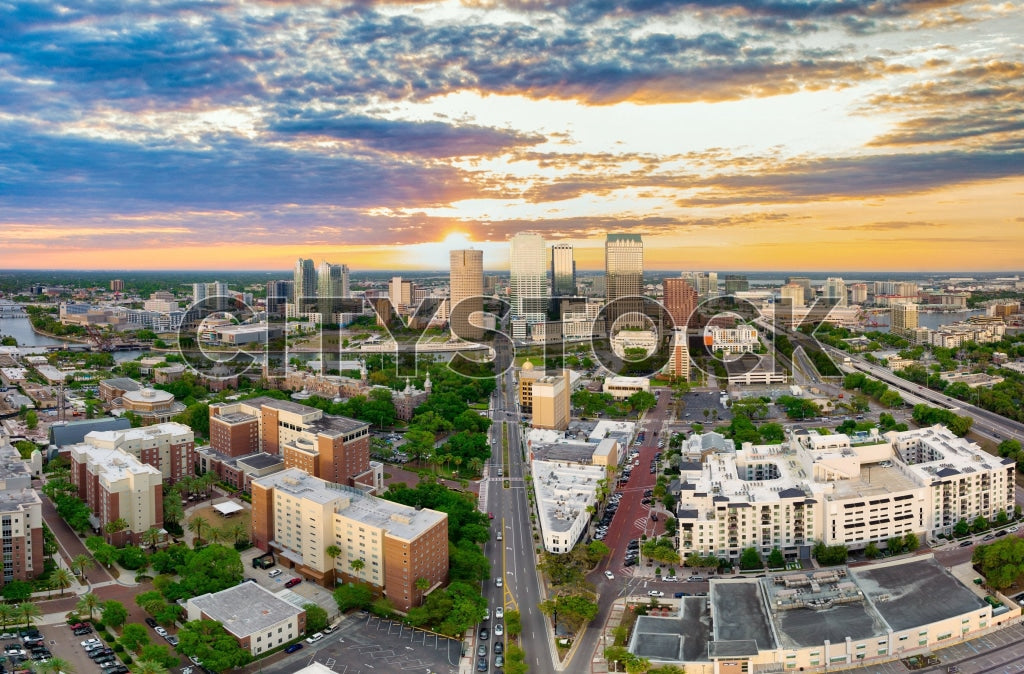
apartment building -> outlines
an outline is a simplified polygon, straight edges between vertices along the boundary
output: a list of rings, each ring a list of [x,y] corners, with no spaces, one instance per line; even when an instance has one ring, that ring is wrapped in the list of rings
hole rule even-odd
[[[251,655],[258,656],[302,636],[306,629],[306,611],[281,598],[257,583],[244,582],[215,593],[209,593],[188,599],[186,606],[189,621],[205,619],[219,622],[238,642],[241,647],[249,651]]]
[[[757,330],[747,325],[741,325],[734,328],[724,328],[712,325],[705,329],[704,341],[711,351],[721,351],[725,354],[752,353],[760,346]]]
[[[424,594],[446,581],[448,569],[448,523],[447,514],[428,509],[418,509],[371,496],[358,489],[325,481],[296,467],[252,481],[252,538],[258,548],[276,552],[279,562],[293,568],[304,577],[333,589],[337,579],[370,584],[386,596],[402,611],[419,604]],[[325,552],[333,544],[342,552],[332,559]],[[429,589],[421,590],[415,586],[421,577],[428,581]]]
[[[194,433],[189,426],[174,422],[169,422],[146,427],[117,430],[93,431],[86,434],[83,443],[99,449],[120,449],[132,455],[141,462],[159,470],[166,481],[175,482],[182,478],[193,474],[195,462],[195,450]]]
[[[43,525],[41,499],[31,485],[31,472],[26,462],[21,459],[18,450],[9,444],[6,437],[0,434],[0,544],[3,554],[3,572],[0,578],[0,587],[15,580],[28,580],[37,576],[43,571],[44,554],[42,529]]]
[[[91,510],[93,528],[102,533],[108,542],[117,546],[139,543],[144,532],[153,527],[161,528],[163,524],[163,476],[160,470],[141,461],[125,450],[100,448],[87,444],[70,447],[70,481],[78,488],[78,495]],[[107,534],[104,530],[107,524],[121,518],[128,522],[128,528],[115,534]]]
[[[282,456],[286,468],[299,467],[315,476],[337,483],[350,485],[361,484],[373,489],[381,489],[383,480],[382,464],[369,461],[369,423],[345,417],[326,415],[321,410],[294,402],[265,397],[247,400],[210,406],[211,448],[228,456],[237,457],[259,451]]]
[[[890,311],[890,330],[893,334],[901,336],[910,336],[919,326],[919,320],[918,305],[911,303],[899,303],[891,305]]]
[[[669,358],[664,370],[665,373],[672,377],[688,380],[690,376],[691,363],[688,344],[687,334],[685,328],[678,328],[673,330],[673,334],[670,344]]]
[[[549,375],[545,372],[536,370],[531,362],[525,362],[519,374],[519,398],[520,408],[523,413],[532,415],[532,424],[533,428],[565,430],[568,426],[570,419],[571,374],[569,370],[563,369],[558,375]]]
[[[894,536],[949,533],[960,519],[992,518],[1013,508],[1013,460],[996,458],[941,426],[897,433],[822,436],[813,431],[797,431],[783,444],[755,446],[745,442],[741,449],[718,448],[704,456],[699,476],[690,474],[681,486],[677,513],[681,556],[693,553],[737,559],[744,549],[752,546],[765,555],[777,546],[787,557],[806,557],[815,541],[861,549],[871,542],[882,543]]]

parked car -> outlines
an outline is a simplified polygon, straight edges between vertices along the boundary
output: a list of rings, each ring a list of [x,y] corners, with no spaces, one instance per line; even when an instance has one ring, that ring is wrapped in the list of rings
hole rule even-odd
[[[91,628],[90,624],[86,622],[76,622],[78,623],[71,624],[70,627],[72,630],[79,629],[89,627]]]
[[[653,597],[664,597],[664,592],[657,590],[651,590],[648,592],[648,596]]]
[[[327,634],[334,632],[337,628],[336,626],[326,626],[322,631],[322,633]]]
[[[289,579],[285,584],[285,588],[290,588],[300,584],[302,582],[302,578],[297,577]]]
[[[489,629],[485,627],[480,627],[478,634],[478,638],[481,640],[488,640],[490,635]]]
[[[628,558],[624,560],[623,565],[625,567],[629,567],[633,566],[637,564],[637,562],[636,558]]]
[[[488,663],[486,658],[478,658],[476,670],[479,672],[484,672],[488,671]]]
[[[155,626],[154,630],[158,635],[162,637],[167,637],[168,633],[166,629],[160,626]]]
[[[605,577],[609,580],[614,580],[615,578],[614,574],[609,570],[606,570],[604,573]]]
[[[179,638],[174,635],[168,635],[164,637],[173,648],[177,646],[179,642]]]
[[[155,619],[151,617],[146,617],[145,622],[149,627],[153,628],[157,627],[157,623]]]
[[[306,639],[306,642],[311,644],[315,643],[324,638],[324,634],[321,632],[317,632]]]
[[[496,655],[494,660],[494,664],[495,668],[503,668],[504,664],[504,655]]]
[[[85,627],[81,628],[73,629],[73,635],[78,636],[89,634],[92,632],[91,628]]]
[[[488,655],[488,650],[486,644],[479,644],[477,651],[477,657],[484,657]]]
[[[293,653],[303,648],[303,644],[299,643],[291,645],[284,649],[284,653]]]
[[[101,644],[100,640],[96,638],[92,638],[82,641],[80,644],[81,647],[86,648],[93,645],[97,646]]]
[[[504,615],[504,612],[503,607],[500,606],[495,609],[495,613],[494,614],[496,619],[503,619]]]
[[[268,577],[273,578],[274,578],[281,575],[283,570],[279,569],[274,569],[268,573]]]
[[[502,623],[499,623],[495,624],[494,629],[495,636],[502,636],[504,632]]]

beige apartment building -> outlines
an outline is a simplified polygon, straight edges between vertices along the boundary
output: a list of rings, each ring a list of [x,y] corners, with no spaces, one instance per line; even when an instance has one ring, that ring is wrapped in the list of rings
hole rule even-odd
[[[237,402],[210,406],[211,449],[233,457],[260,452],[282,456],[286,468],[297,467],[316,477],[341,484],[352,485],[360,484],[376,490],[382,489],[383,469],[380,464],[369,460],[369,423],[345,417],[326,415],[319,409],[293,402],[262,397]]]
[[[296,606],[256,583],[244,582],[216,593],[209,593],[189,599],[186,605],[188,620],[213,620],[219,622],[238,642],[240,646],[256,656],[281,646],[303,635],[306,628],[306,611]]]
[[[139,543],[144,532],[151,528],[163,528],[163,476],[159,469],[144,463],[123,449],[103,449],[80,443],[70,448],[71,467],[70,472],[71,481],[78,489],[78,495],[92,511],[92,525],[111,543],[117,546]],[[104,530],[107,524],[123,517],[129,528],[115,534],[107,534]]]
[[[279,562],[293,568],[304,577],[332,589],[338,579],[369,584],[386,596],[402,611],[419,604],[424,594],[446,581],[448,569],[447,514],[428,509],[418,509],[371,496],[358,489],[324,481],[296,467],[252,481],[252,538],[258,548],[275,552]],[[333,545],[342,551],[335,559],[327,555],[327,548]],[[416,581],[425,578],[430,585],[426,591],[416,588]]]
[[[132,455],[143,463],[157,468],[167,482],[175,482],[182,478],[193,474],[195,462],[195,450],[194,433],[189,426],[174,422],[168,422],[147,427],[107,431],[92,431],[85,436],[84,443],[99,449],[120,449]]]
[[[528,360],[521,369],[519,379],[519,398],[520,408],[523,413],[532,415],[532,426],[536,428],[562,430],[567,430],[570,418],[571,372],[563,369],[559,375],[548,375],[543,371],[537,371]]]

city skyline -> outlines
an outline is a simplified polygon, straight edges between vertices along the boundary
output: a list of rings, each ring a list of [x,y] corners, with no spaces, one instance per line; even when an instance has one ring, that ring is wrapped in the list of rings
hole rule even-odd
[[[301,257],[335,260],[364,270],[444,269],[450,249],[481,248],[487,269],[507,268],[507,241],[517,232],[536,232],[549,243],[571,243],[580,271],[601,269],[604,233],[641,234],[649,250],[644,269],[1006,271],[1017,269],[1024,242],[1021,92],[1024,88],[1024,16],[1014,4],[943,0],[923,3],[741,0],[707,3],[525,3],[518,0],[293,6],[267,0],[214,6],[125,4],[105,10],[46,2],[14,6],[5,25],[0,94],[0,269],[284,269]]]

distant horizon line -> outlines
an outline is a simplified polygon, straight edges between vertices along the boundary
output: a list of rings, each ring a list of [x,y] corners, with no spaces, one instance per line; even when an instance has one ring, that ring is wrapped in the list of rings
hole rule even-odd
[[[919,270],[877,269],[816,270],[796,269],[733,269],[709,267],[687,269],[673,268],[666,269],[656,268],[642,270],[644,274],[651,273],[713,272],[722,273],[771,274],[874,274],[894,273],[903,274],[1013,274],[1020,275],[1024,274],[1024,269],[991,269],[987,270],[941,269]],[[154,269],[83,269],[61,268],[0,268],[0,273],[49,273],[53,272],[68,273],[108,274],[129,273],[176,273],[181,274],[212,273],[256,273],[292,275],[294,270],[286,269]],[[451,271],[447,269],[365,269],[356,271],[350,270],[350,275],[362,273],[392,273],[399,276],[405,273],[446,274]],[[483,273],[509,273],[509,269],[492,269],[484,268]],[[576,269],[577,273],[602,273],[603,269]]]

